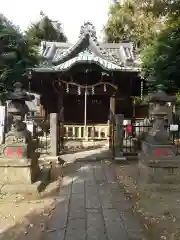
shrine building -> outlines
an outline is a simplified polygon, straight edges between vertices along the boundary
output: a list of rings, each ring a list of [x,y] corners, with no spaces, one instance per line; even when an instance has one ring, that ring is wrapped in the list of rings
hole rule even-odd
[[[142,96],[143,82],[139,75],[139,57],[134,48],[133,43],[129,42],[125,43],[106,43],[98,42],[95,28],[91,22],[85,22],[80,29],[80,34],[75,44],[60,42],[49,42],[43,41],[41,44],[40,53],[44,60],[41,65],[31,70],[31,79],[30,81],[31,91],[39,93],[41,97],[41,116],[47,118],[52,113],[59,113],[59,120],[65,124],[81,124],[85,126],[95,124],[106,124],[111,114],[124,114],[124,119],[131,119],[134,117],[144,117],[144,109],[142,112],[142,107],[136,110],[136,115],[134,115],[132,96]]]

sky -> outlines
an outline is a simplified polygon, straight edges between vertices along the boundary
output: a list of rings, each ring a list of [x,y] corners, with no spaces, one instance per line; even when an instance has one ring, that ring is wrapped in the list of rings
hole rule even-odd
[[[52,0],[32,0],[28,1],[22,0],[3,0],[0,5],[0,12],[4,14],[7,18],[17,25],[23,30],[27,28],[31,22],[37,21],[40,17],[40,12],[41,10],[53,20],[59,20],[63,25],[64,31],[70,43],[75,43],[78,37],[81,25],[86,21],[91,21],[95,27],[97,32],[97,37],[101,38],[103,26],[107,22],[108,8],[110,0]]]

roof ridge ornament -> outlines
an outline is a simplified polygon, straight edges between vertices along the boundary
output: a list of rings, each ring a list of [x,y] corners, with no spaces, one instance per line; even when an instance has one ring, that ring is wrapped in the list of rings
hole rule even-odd
[[[91,23],[93,22],[87,21],[81,26],[80,31],[79,38],[81,38],[85,36],[85,35],[89,35],[92,40],[96,42],[97,42],[96,30],[94,25]]]

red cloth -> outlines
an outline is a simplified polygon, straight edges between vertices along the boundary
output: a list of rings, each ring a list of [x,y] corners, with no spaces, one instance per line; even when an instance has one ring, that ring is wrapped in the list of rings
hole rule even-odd
[[[132,125],[128,125],[127,128],[127,133],[132,133]]]

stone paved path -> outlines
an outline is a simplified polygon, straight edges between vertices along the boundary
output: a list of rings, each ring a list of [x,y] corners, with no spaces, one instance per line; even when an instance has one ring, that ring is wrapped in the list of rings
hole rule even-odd
[[[125,194],[116,181],[115,176],[111,167],[101,162],[91,163],[75,163],[70,166],[65,173],[65,175],[62,188],[59,195],[58,202],[48,226],[49,231],[47,231],[46,236],[42,239],[49,240],[128,240],[142,240],[143,238],[142,228],[138,219],[132,212],[132,207],[129,201],[125,198]]]

